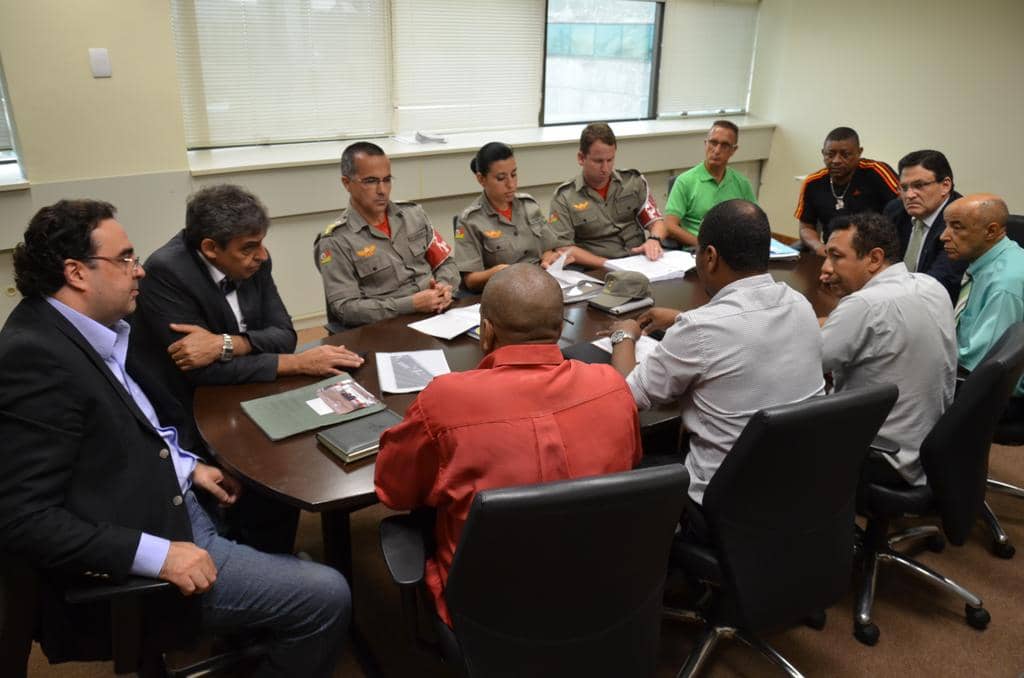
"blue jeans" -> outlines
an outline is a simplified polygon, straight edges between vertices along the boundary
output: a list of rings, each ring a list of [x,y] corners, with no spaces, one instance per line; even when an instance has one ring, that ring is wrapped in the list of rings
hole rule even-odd
[[[271,635],[272,644],[268,656],[257,672],[256,676],[331,676],[351,616],[351,594],[347,582],[339,572],[327,566],[304,561],[290,555],[264,553],[221,537],[193,492],[189,491],[186,496],[195,545],[208,551],[217,568],[217,579],[209,591],[202,595],[203,628],[214,632],[265,631]]]

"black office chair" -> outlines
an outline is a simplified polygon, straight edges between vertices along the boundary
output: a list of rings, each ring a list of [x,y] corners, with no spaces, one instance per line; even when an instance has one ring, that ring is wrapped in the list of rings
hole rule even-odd
[[[680,678],[694,676],[704,665],[721,637],[734,637],[760,652],[792,676],[801,674],[785,659],[758,637],[761,633],[811,619],[819,629],[824,623],[824,610],[839,599],[849,586],[853,563],[855,499],[860,470],[870,444],[897,399],[898,389],[891,384],[832,395],[759,411],[750,420],[706,488],[702,504],[711,543],[710,547],[677,540],[673,547],[671,563],[693,579],[709,584],[711,594],[698,611],[666,610],[667,617],[704,623],[707,630],[679,673]]]
[[[1011,397],[1012,406],[1008,407],[1004,416],[997,424],[993,436],[993,442],[1001,445],[1014,446],[1024,446],[1024,399]],[[983,509],[983,518],[993,537],[992,550],[995,555],[1008,559],[1015,555],[1015,549],[986,500]],[[989,477],[986,482],[988,490],[1024,499],[1024,488]],[[1008,341],[1024,341],[1024,323],[1019,323],[1007,329],[1006,334],[1014,333]],[[1020,220],[1021,235],[1024,235],[1024,217],[1015,217]]]
[[[1010,214],[1006,224],[1006,232],[1007,236],[1018,244],[1024,247],[1024,215],[1018,215]]]
[[[868,517],[861,546],[863,570],[854,617],[854,636],[865,644],[874,645],[879,637],[879,629],[872,621],[871,612],[879,562],[897,564],[965,600],[966,622],[976,629],[984,629],[991,619],[980,598],[958,584],[920,563],[893,549],[895,545],[926,537],[928,548],[941,552],[945,543],[936,526],[922,526],[889,535],[889,524],[895,518],[906,515],[941,517],[944,537],[957,546],[964,543],[977,519],[983,515],[989,452],[994,429],[1024,368],[1024,324],[1017,324],[1000,339],[982,362],[965,380],[950,408],[938,420],[921,445],[920,457],[929,482],[924,487],[893,487],[875,484],[862,484],[858,497],[858,512]]]
[[[114,674],[161,678],[182,678],[212,674],[247,661],[256,661],[267,651],[266,644],[255,642],[240,643],[224,638],[208,639],[199,652],[170,656],[178,650],[192,650],[200,645],[198,602],[184,599],[170,582],[141,577],[129,577],[126,581],[114,584],[84,577],[63,590],[63,599],[70,606],[60,608],[77,631],[72,640],[43,636],[38,638],[45,654],[53,662],[112,660]],[[0,575],[3,597],[0,601],[0,675],[13,678],[25,676],[41,606],[52,606],[56,602],[49,598],[39,571],[17,558],[0,556]]]
[[[655,669],[666,567],[673,532],[681,514],[689,478],[683,466],[675,464],[581,479],[484,491],[475,496],[447,581],[446,600],[454,628],[448,629],[430,609],[446,660],[469,676],[652,676]],[[401,589],[408,631],[417,639],[416,592],[421,589],[425,554],[423,532],[405,516],[395,516],[381,522],[381,543],[388,568]]]

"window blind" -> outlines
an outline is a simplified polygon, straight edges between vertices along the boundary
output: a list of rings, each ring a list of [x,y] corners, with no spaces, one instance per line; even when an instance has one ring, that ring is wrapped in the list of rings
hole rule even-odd
[[[172,0],[172,16],[182,103],[188,148],[277,143],[381,135],[390,133],[390,37],[387,0]]]
[[[401,133],[417,130],[448,132],[531,126],[537,125],[540,105],[545,15],[544,0],[448,0],[444,2],[426,2],[422,0],[392,0],[392,36],[394,72],[394,130]]]
[[[746,110],[747,105],[757,26],[758,6],[756,0],[671,0],[666,4],[659,82],[658,114],[664,115],[725,110]]]
[[[0,75],[0,153],[12,150],[13,146],[8,118],[8,108],[2,80],[2,75]]]

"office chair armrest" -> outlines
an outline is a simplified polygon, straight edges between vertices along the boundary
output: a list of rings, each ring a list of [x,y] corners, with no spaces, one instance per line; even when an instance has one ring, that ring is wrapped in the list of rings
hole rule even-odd
[[[870,445],[869,448],[871,452],[883,454],[890,456],[895,456],[900,450],[900,446],[892,440],[877,435]]]
[[[392,578],[400,587],[416,587],[423,582],[426,553],[423,531],[420,523],[413,515],[405,514],[385,518],[380,525],[380,540],[385,563]]]
[[[131,576],[123,582],[117,583],[110,583],[102,581],[94,582],[85,579],[78,581],[65,591],[65,601],[71,604],[84,604],[102,601],[107,601],[130,596],[146,595],[162,591],[177,589],[174,585],[166,581],[144,577]]]

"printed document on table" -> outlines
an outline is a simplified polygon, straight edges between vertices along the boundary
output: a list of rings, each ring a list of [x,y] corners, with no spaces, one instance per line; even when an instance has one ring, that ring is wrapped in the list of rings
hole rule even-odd
[[[377,352],[376,357],[379,383],[381,390],[390,393],[409,393],[423,390],[435,376],[449,373],[450,370],[442,350],[424,350],[418,351],[387,353]]]
[[[616,259],[610,259],[605,262],[605,268],[615,271],[635,271],[643,274],[652,282],[684,277],[686,272],[695,267],[695,259],[692,254],[679,250],[666,250],[661,258],[655,261],[650,260],[643,254]]]
[[[408,324],[409,327],[425,334],[443,339],[450,340],[464,333],[480,324],[480,303],[469,306],[451,309],[447,312]]]
[[[770,260],[796,260],[799,256],[799,251],[773,238],[772,237],[770,245]]]
[[[648,357],[653,350],[658,346],[659,342],[651,337],[643,334],[636,343],[636,360],[638,364]],[[610,337],[603,337],[603,338],[593,341],[592,344],[609,353],[612,353],[612,347]]]

